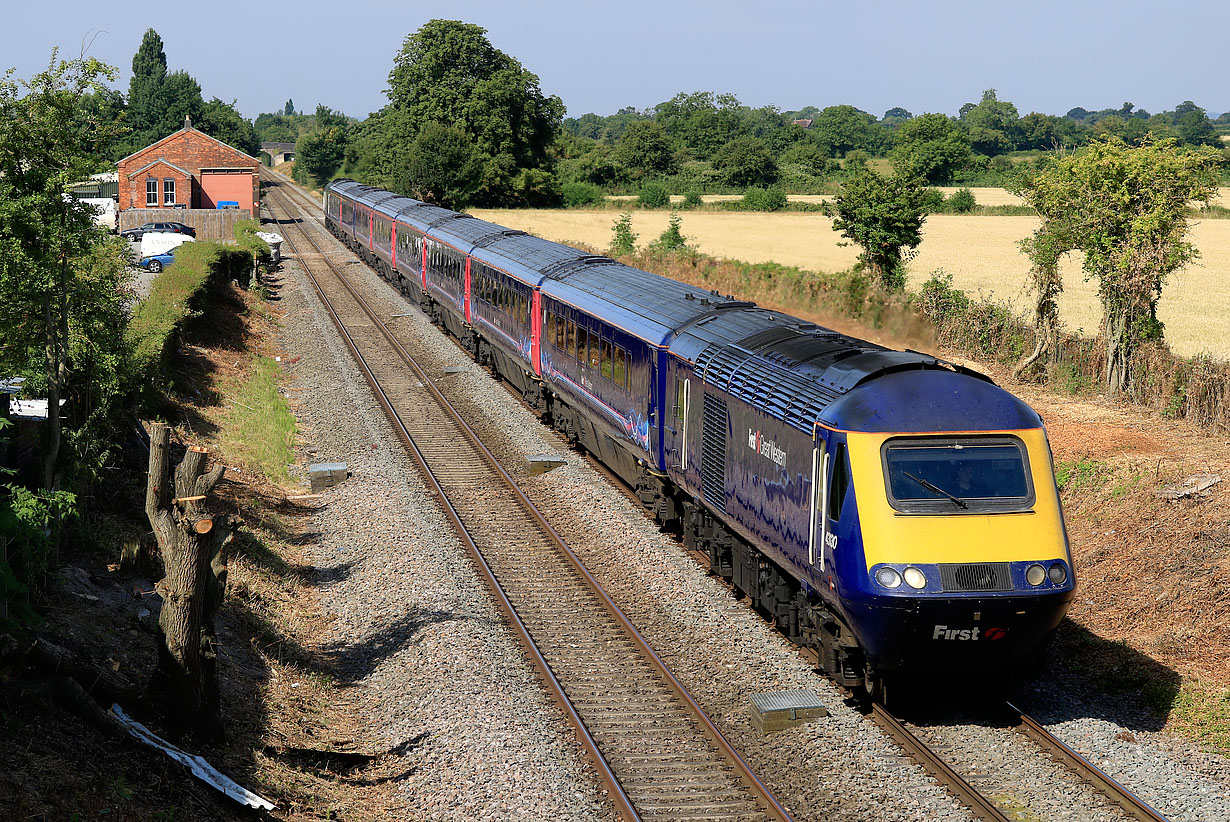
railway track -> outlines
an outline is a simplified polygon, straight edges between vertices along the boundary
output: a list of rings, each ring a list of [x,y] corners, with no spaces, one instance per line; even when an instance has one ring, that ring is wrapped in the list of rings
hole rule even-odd
[[[980,818],[997,822],[1023,818],[1001,805],[1003,798],[990,796],[984,781],[982,790],[973,783],[982,781],[976,773],[966,780],[959,767],[945,763],[940,743],[930,745],[903,722],[878,705],[872,705],[870,718],[892,739]],[[1089,785],[1121,809],[1126,818],[1150,822],[1165,822],[1165,818],[1091,763],[1049,733],[1038,723],[1009,704],[1010,715],[1006,722],[1029,736],[1045,754],[1065,766],[1078,780]],[[575,589],[553,587],[534,574],[556,574],[558,570],[523,566],[519,572],[521,582],[529,581],[549,598],[574,597]],[[616,727],[635,710],[631,702],[618,702],[598,711],[604,718],[594,727]],[[290,185],[279,193],[289,192],[311,215],[310,221],[323,232],[323,220],[318,217],[320,205]],[[626,760],[651,771],[659,765],[674,767],[682,760],[673,754],[669,756],[647,756]],[[659,806],[653,806],[668,818],[710,818],[706,813],[723,814],[720,804],[700,808],[700,815],[693,816]],[[680,779],[702,790],[721,789],[722,782],[704,779],[695,782],[692,770],[678,772]],[[603,473],[639,508],[639,503],[634,494],[600,463],[588,460]],[[591,697],[603,692],[603,679],[594,678],[587,681],[587,687],[574,687],[574,693]],[[656,743],[644,739],[640,751],[659,744],[667,746],[658,750],[673,750],[675,743],[668,736]],[[517,555],[520,550],[520,541],[510,541],[498,550],[502,556]],[[585,633],[559,636],[566,643],[588,641]],[[650,711],[643,716],[651,722],[666,718],[667,714]],[[357,326],[363,334],[377,321],[370,318]],[[707,555],[695,554],[697,561],[707,565]],[[527,524],[523,522],[515,525],[518,535]],[[612,642],[605,633],[599,644]],[[617,658],[607,664],[617,666],[621,664]],[[476,495],[481,502],[486,491]],[[467,476],[467,470],[460,470],[461,477]],[[553,664],[544,655],[544,664]],[[554,664],[564,666],[564,662],[556,660]]]
[[[273,186],[265,204],[290,218],[279,220],[291,251],[300,261],[394,427],[411,452],[548,687],[588,749],[620,816],[628,820],[671,819],[790,820],[788,812],[777,802],[461,418],[377,315],[369,308],[313,236],[324,227],[309,230],[282,201],[291,199]]]

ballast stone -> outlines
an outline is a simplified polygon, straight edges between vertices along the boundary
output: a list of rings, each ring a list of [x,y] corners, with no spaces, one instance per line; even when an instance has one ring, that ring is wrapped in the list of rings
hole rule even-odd
[[[786,729],[796,723],[809,721],[829,715],[818,694],[812,690],[800,689],[751,694],[750,699],[750,711],[753,724],[760,733],[764,734]]]

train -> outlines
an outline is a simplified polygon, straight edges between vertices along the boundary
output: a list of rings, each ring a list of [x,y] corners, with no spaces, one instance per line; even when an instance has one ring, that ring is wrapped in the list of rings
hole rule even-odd
[[[1031,663],[1066,613],[1076,584],[1044,421],[1031,407],[981,373],[918,351],[888,349],[777,311],[352,180],[331,181],[324,191],[324,219],[329,230],[496,375],[514,387],[542,420],[598,459],[630,486],[663,528],[672,530],[793,641],[814,651],[822,669],[843,686],[882,696],[888,680],[903,677],[999,679]]]

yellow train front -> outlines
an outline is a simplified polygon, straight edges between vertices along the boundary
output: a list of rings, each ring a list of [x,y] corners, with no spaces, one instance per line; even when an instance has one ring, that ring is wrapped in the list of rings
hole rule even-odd
[[[824,436],[842,444],[857,504],[851,514],[833,523],[833,550],[820,582],[854,635],[873,679],[898,672],[1001,671],[1023,665],[1058,625],[1074,592],[1074,579],[1050,450],[1040,417],[1024,403],[1007,392],[968,373],[909,371],[885,375],[853,390],[826,409]]]

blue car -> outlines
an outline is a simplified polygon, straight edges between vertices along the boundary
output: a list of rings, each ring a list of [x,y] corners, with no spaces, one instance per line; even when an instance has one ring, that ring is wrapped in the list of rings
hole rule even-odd
[[[155,273],[159,273],[174,261],[174,249],[162,253],[145,257],[140,260],[139,265],[143,268]]]

